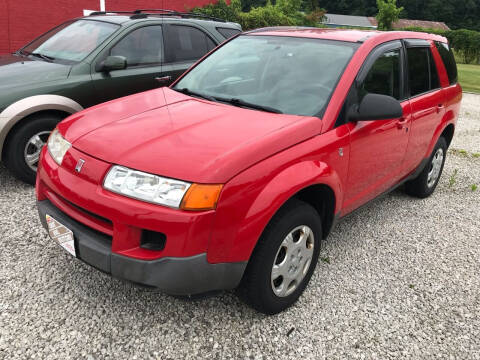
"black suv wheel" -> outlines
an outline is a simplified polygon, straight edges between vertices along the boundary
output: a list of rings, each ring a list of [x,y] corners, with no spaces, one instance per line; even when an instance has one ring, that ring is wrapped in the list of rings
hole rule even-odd
[[[44,145],[46,145],[49,134],[62,119],[58,114],[36,114],[29,117],[21,126],[17,128],[9,139],[4,160],[7,167],[17,178],[30,184],[35,184],[36,174],[40,153]]]

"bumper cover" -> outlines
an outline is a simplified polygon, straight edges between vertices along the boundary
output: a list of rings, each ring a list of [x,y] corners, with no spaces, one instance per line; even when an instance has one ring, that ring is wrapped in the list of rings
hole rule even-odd
[[[204,293],[209,291],[231,289],[235,288],[240,282],[247,264],[247,262],[210,264],[207,260],[207,254],[205,253],[189,257],[167,257],[154,260],[139,260],[114,253],[111,249],[111,238],[84,225],[73,219],[58,209],[49,200],[37,201],[38,212],[43,226],[47,230],[46,217],[44,215],[48,214],[72,230],[74,235],[77,258],[94,267],[115,277],[144,285],[156,287],[169,294],[176,295],[190,295]]]

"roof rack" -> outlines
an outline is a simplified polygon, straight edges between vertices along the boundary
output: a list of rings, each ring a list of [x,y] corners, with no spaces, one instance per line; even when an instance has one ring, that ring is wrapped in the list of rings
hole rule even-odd
[[[98,11],[92,12],[89,16],[107,15],[122,14],[131,14],[130,18],[133,19],[145,18],[149,16],[169,16],[185,18],[193,18],[206,19],[221,22],[227,22],[223,19],[217,18],[202,14],[190,12],[180,12],[172,10],[164,9],[139,9],[132,11]]]

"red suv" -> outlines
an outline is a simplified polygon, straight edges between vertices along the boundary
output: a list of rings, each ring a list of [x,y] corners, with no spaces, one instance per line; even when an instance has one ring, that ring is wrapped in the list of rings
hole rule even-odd
[[[378,32],[293,28],[266,28],[242,34],[224,43],[200,61],[171,86],[122,98],[76,113],[59,124],[43,150],[36,185],[40,219],[52,237],[77,258],[116,277],[161,289],[169,294],[188,295],[223,289],[238,288],[242,297],[257,310],[270,314],[282,311],[296,301],[307,285],[317,263],[321,240],[326,238],[337,220],[374,198],[402,184],[410,195],[428,197],[437,185],[454,131],[462,94],[457,78],[455,61],[445,38],[436,35],[408,32]]]

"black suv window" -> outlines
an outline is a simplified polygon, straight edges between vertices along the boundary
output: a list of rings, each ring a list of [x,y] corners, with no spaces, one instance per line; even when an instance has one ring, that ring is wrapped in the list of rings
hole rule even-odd
[[[113,47],[110,52],[110,55],[122,56],[126,57],[128,66],[136,66],[162,63],[163,57],[163,45],[162,26],[147,26],[135,30],[128,34]]]
[[[172,62],[187,61],[196,60],[200,58],[217,45],[202,31],[196,28],[190,26],[176,25],[170,25],[168,31],[168,35],[166,39],[168,60]]]
[[[439,88],[439,82],[438,73],[430,49],[425,47],[413,47],[407,49],[408,65],[409,69],[408,74],[410,90],[410,96],[415,96],[429,91],[433,89]]]
[[[400,66],[401,60],[400,53],[400,49],[396,49],[384,53],[374,62],[365,79],[362,88],[361,95],[368,93],[373,93],[391,96],[397,99],[400,99]]]
[[[436,46],[439,53],[445,66],[449,80],[450,85],[457,83],[458,79],[457,68],[453,52],[449,45],[445,43],[440,42],[436,42]]]
[[[228,28],[218,27],[216,28],[219,33],[227,39],[228,39],[236,35],[241,32],[240,30],[236,29]]]

